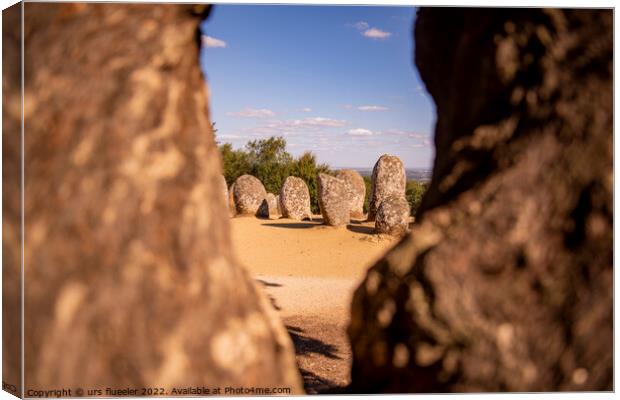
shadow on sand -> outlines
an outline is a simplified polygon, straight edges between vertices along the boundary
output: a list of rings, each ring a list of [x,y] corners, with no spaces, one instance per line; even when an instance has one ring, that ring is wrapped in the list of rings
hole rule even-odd
[[[256,279],[256,283],[257,282],[261,284],[265,287],[282,287],[283,285],[277,283],[269,282],[260,279]],[[279,311],[282,309],[281,308],[277,303],[274,297],[270,294],[265,291],[264,293],[266,294],[271,304],[275,310]]]
[[[304,335],[304,331],[300,328],[295,326],[286,325],[287,330],[289,333],[294,344],[295,350],[297,355],[306,355],[310,353],[319,354],[331,359],[341,359],[341,357],[336,354],[337,347],[314,338]]]
[[[316,222],[318,221],[300,221],[302,222],[288,223],[265,223],[261,225],[266,226],[279,228],[296,229],[306,229],[318,226],[321,224]]]
[[[260,283],[266,287],[282,287],[283,285],[278,283],[270,282],[259,279],[256,279],[256,281]]]
[[[261,225],[271,227],[289,229],[309,229],[317,227],[326,227],[323,224],[321,219],[314,219],[311,221],[304,221],[288,223],[264,223]],[[347,226],[348,230],[356,233],[367,234],[369,235],[374,234],[374,226],[366,226],[362,225],[364,221],[358,220],[352,220]]]
[[[351,231],[356,233],[369,234],[369,235],[374,233],[374,228],[373,226],[353,225],[347,225],[347,229]]]
[[[340,386],[333,382],[327,379],[321,377],[303,368],[299,367],[299,370],[303,380],[304,384],[304,388],[308,394],[347,394],[348,387],[344,386]]]
[[[285,327],[293,343],[297,357],[306,355],[315,354],[326,357],[333,360],[343,360],[337,353],[338,347],[310,336],[300,327],[288,324]],[[342,394],[347,393],[347,387],[343,386],[303,368],[297,364],[304,383],[304,388],[308,394]],[[284,287],[281,284],[260,279],[255,280],[265,287]],[[273,296],[265,292],[274,308],[279,311],[281,310]]]

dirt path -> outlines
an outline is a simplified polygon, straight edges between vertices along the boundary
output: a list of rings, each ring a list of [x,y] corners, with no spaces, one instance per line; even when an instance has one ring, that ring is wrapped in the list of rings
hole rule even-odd
[[[308,393],[333,392],[348,384],[351,356],[346,335],[351,297],[369,266],[396,242],[392,239],[380,239],[372,234],[373,223],[354,223],[345,228],[333,228],[324,226],[317,222],[299,222],[285,219],[277,220],[262,220],[254,218],[235,218],[231,220],[233,241],[237,255],[264,288],[272,303],[280,314],[295,345],[298,363]]]

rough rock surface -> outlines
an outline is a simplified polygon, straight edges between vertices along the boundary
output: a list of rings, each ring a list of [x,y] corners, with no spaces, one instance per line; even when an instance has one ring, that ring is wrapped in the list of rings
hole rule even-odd
[[[233,218],[236,214],[236,207],[234,199],[234,185],[235,187],[234,181],[233,183],[228,190],[228,204],[229,216]]]
[[[612,185],[612,129],[613,15],[611,10],[583,10],[423,8],[419,11],[415,28],[416,60],[423,81],[436,102],[438,118],[435,137],[437,155],[431,188],[411,233],[371,269],[354,295],[349,333],[353,351],[352,391],[361,392],[612,390]]]
[[[324,223],[331,226],[339,226],[348,224],[350,222],[349,201],[347,195],[347,188],[344,181],[335,177],[326,174],[320,173],[317,180],[318,186],[318,201]]]
[[[284,182],[280,192],[280,204],[282,211],[282,215],[286,218],[288,218],[301,221],[307,218],[310,219],[312,218],[309,189],[303,179],[289,175]]]
[[[277,214],[281,216],[283,215],[281,204],[280,195],[276,195],[276,200]]]
[[[377,211],[375,222],[375,233],[388,234],[394,236],[402,236],[407,232],[408,228],[410,212],[410,206],[405,197],[394,195],[388,195],[381,203]]]
[[[280,217],[280,215],[277,197],[271,193],[267,193],[267,194],[260,207],[259,208],[257,215],[262,218],[267,218],[276,219]]]
[[[265,198],[267,193],[263,185],[258,178],[250,175],[242,175],[235,180],[233,195],[237,215],[256,215],[260,206]]]
[[[370,221],[374,220],[378,209],[383,199],[390,195],[394,195],[404,197],[406,189],[406,175],[404,165],[398,157],[386,154],[381,156],[374,166],[372,176],[372,184],[369,202],[368,219]]]
[[[198,25],[204,17],[205,7],[173,4],[25,3],[25,37],[26,151],[25,226],[25,388],[163,387],[212,386],[286,386],[299,393],[300,387],[291,341],[265,296],[232,255],[225,201],[220,190],[220,162],[207,114],[207,99],[198,61]],[[20,213],[12,202],[6,210],[13,220]]]
[[[2,187],[3,207],[2,240],[2,370],[3,389],[19,397],[21,393],[21,328],[22,324],[21,315],[21,193],[21,116],[22,112],[21,101],[21,11],[22,3],[18,3],[2,11],[2,28],[3,32],[2,53],[3,76],[2,91],[3,104],[2,145]]]
[[[357,171],[349,169],[344,169],[337,172],[336,177],[343,180],[346,186],[347,194],[349,201],[350,212],[351,218],[360,219],[364,217],[363,209],[365,200],[366,190],[366,186],[363,178]]]

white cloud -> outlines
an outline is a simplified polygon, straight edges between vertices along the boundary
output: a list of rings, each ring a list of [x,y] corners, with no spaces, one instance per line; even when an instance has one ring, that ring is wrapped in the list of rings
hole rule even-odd
[[[342,107],[349,110],[353,108],[354,107],[350,104],[345,104],[343,105],[342,106]]]
[[[312,110],[312,109],[308,107],[303,107],[305,108],[301,108],[300,111],[303,112],[311,112]]]
[[[369,105],[365,106],[361,106],[357,108],[358,110],[363,111],[384,111],[388,110],[388,108],[383,106],[373,105]]]
[[[389,129],[384,131],[385,135],[398,137],[403,138],[407,141],[412,143],[412,147],[426,147],[432,145],[432,141],[431,137],[427,134],[419,132],[411,131],[406,131],[395,129]]]
[[[204,35],[202,35],[201,38],[202,43],[204,47],[211,48],[226,48],[228,44],[224,41],[210,36]]]
[[[307,126],[330,127],[341,127],[346,125],[347,121],[320,117],[314,117],[310,118],[306,118],[302,120],[294,120],[293,123],[294,126]]]
[[[391,33],[377,28],[371,28],[367,30],[365,30],[362,34],[363,36],[374,39],[386,39],[392,35]]]
[[[349,121],[320,117],[305,117],[307,118],[286,120],[272,119],[268,120],[261,124],[256,126],[243,128],[242,131],[253,135],[271,136],[276,135],[288,136],[302,133],[306,135],[313,133],[321,132],[325,129],[338,128],[347,125]]]
[[[370,130],[361,128],[355,128],[357,129],[352,129],[347,132],[349,136],[371,136],[376,134],[378,134]]]
[[[227,115],[235,117],[254,118],[261,118],[272,117],[276,114],[272,110],[266,109],[257,109],[249,107],[237,112],[228,112]]]
[[[369,24],[365,21],[360,21],[358,22],[357,22],[353,25],[356,29],[361,30],[365,30],[369,28]]]
[[[303,119],[281,120],[276,120],[270,121],[270,123],[263,127],[263,130],[285,131],[304,130],[314,130],[324,128],[341,127],[347,124],[347,121],[320,117],[308,117]]]
[[[390,32],[384,31],[380,29],[375,27],[371,27],[368,22],[364,21],[359,21],[353,24],[347,24],[347,26],[352,26],[358,30],[363,36],[374,39],[386,39],[393,34]]]
[[[237,139],[241,139],[248,138],[248,136],[237,135],[231,134],[224,134],[220,135],[216,134],[216,139],[230,139],[228,140]]]

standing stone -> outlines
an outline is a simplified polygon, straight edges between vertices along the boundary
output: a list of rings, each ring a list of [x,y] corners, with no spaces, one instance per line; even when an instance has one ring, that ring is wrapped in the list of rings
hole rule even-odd
[[[282,216],[282,209],[281,204],[280,195],[276,195],[276,200],[277,214],[281,216]]]
[[[360,219],[364,217],[363,209],[365,200],[366,190],[366,186],[363,178],[357,171],[349,169],[342,169],[336,175],[336,177],[343,180],[346,186],[347,196],[349,200],[350,214],[351,218]]]
[[[259,179],[248,174],[238,177],[234,184],[234,190],[233,194],[237,215],[256,215],[261,204],[265,198],[267,193],[263,185]]]
[[[267,194],[260,207],[259,208],[257,216],[261,218],[265,218],[276,219],[280,217],[279,209],[276,196],[271,193],[267,193]]]
[[[301,178],[290,176],[286,178],[280,192],[280,205],[282,209],[282,215],[286,218],[297,220],[311,219],[312,215],[310,205],[310,196],[308,188],[305,182]]]
[[[407,232],[408,228],[410,213],[410,206],[407,200],[403,197],[395,195],[388,195],[381,203],[377,211],[375,223],[375,232],[395,236],[402,236]]]
[[[418,10],[415,29],[415,59],[420,75],[438,107],[435,133],[436,155],[432,182],[411,232],[370,269],[354,295],[349,333],[353,355],[351,391],[363,393],[411,392],[582,391],[613,390],[613,183],[613,26],[613,10],[564,9],[426,8]]]
[[[234,188],[235,186],[234,181],[233,183],[228,190],[228,205],[229,217],[234,217],[236,214],[236,207],[234,199]]]
[[[372,186],[370,196],[368,215],[368,221],[374,221],[378,208],[383,200],[390,195],[405,197],[406,187],[406,175],[404,166],[400,158],[390,155],[382,155],[376,163],[373,169],[372,178]]]
[[[225,204],[218,181],[222,169],[210,125],[205,84],[199,67],[197,33],[208,7],[198,5],[106,3],[23,3],[26,39],[24,43],[25,81],[25,163],[24,277],[24,396],[33,388],[154,388],[231,386],[236,387],[291,387],[294,394],[302,392],[291,340],[268,300],[234,256]],[[20,45],[15,37],[3,51],[13,49],[10,60],[18,60]],[[11,201],[3,203],[13,222],[21,210]],[[20,113],[8,109],[11,126],[19,126]],[[19,92],[2,106],[21,103]],[[21,247],[3,247],[15,257]],[[2,234],[18,235],[13,224]]]
[[[318,201],[324,223],[333,226],[347,225],[350,221],[349,203],[345,181],[326,174],[320,173],[318,176]]]

